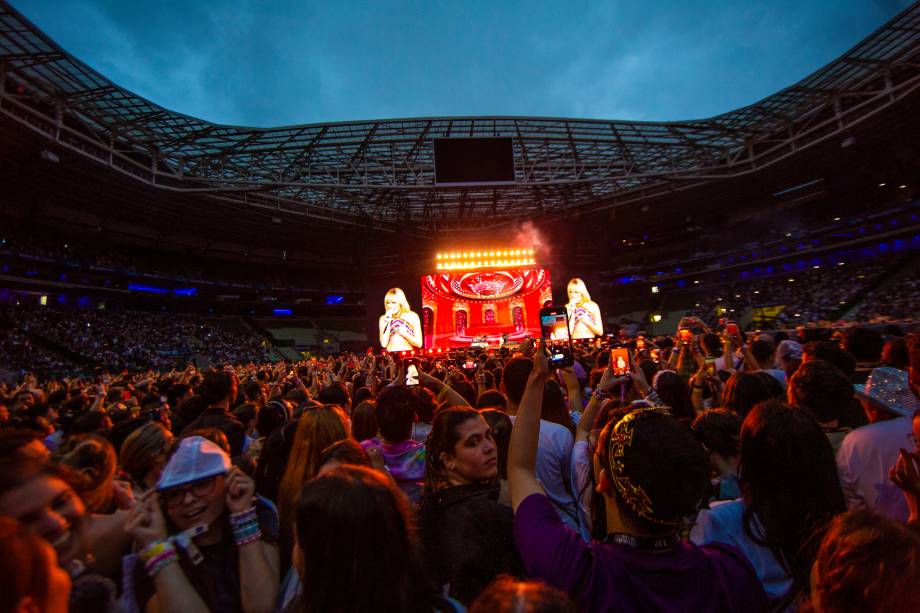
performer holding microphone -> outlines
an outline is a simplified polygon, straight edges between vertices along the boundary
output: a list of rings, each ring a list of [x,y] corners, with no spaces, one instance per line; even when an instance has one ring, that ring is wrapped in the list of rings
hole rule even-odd
[[[385,296],[385,314],[379,318],[379,334],[381,346],[390,352],[410,351],[421,348],[423,343],[421,323],[418,315],[410,309],[408,302],[404,293],[400,288],[391,288]]]
[[[569,329],[572,339],[590,339],[603,335],[603,324],[599,306],[591,300],[590,296],[583,280],[579,278],[572,278],[568,284],[567,289],[569,301],[566,305],[569,321]]]

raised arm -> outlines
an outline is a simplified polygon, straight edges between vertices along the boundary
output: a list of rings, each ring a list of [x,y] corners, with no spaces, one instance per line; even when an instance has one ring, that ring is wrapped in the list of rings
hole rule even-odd
[[[548,363],[541,341],[534,355],[534,365],[518,409],[511,435],[508,459],[508,475],[512,508],[516,511],[523,500],[532,494],[546,494],[537,479],[535,470],[541,419],[544,386],[549,374]]]
[[[441,381],[427,373],[419,371],[419,382],[436,390],[438,400],[447,400],[451,406],[470,406],[468,401],[447,384]]]

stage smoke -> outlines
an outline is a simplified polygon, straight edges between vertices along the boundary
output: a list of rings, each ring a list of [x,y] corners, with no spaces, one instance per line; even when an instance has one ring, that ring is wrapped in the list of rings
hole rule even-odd
[[[548,244],[543,239],[538,228],[531,221],[526,221],[519,225],[514,236],[514,241],[515,247],[528,248],[534,248],[538,257],[544,260],[548,259],[550,255],[550,249]]]

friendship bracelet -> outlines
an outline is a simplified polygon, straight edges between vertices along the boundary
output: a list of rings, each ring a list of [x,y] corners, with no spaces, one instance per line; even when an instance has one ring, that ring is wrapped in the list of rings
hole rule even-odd
[[[252,506],[248,509],[238,513],[231,514],[229,518],[232,526],[236,527],[253,521],[257,521],[257,514],[255,506]]]
[[[261,539],[262,534],[255,507],[250,507],[248,510],[238,513],[230,515],[230,520],[233,531],[234,540],[236,545],[240,547],[254,541]]]
[[[169,539],[153,543],[141,551],[139,555],[143,562],[148,576],[153,577],[162,569],[172,563],[178,561],[178,555],[175,546]]]

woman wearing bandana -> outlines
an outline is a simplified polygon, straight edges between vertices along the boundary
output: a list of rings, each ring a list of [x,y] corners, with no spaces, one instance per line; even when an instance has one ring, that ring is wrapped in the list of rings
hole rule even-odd
[[[680,537],[679,526],[682,517],[692,514],[706,491],[709,465],[704,451],[688,429],[660,407],[634,410],[602,430],[593,460],[598,493],[603,497],[604,516],[594,522],[605,522],[607,538],[586,543],[577,532],[564,526],[544,493],[534,473],[544,383],[550,374],[544,353],[538,350],[534,367],[523,396],[512,433],[508,469],[512,503],[515,513],[515,537],[528,574],[568,593],[583,611],[637,611],[660,610],[712,611],[763,611],[767,604],[764,592],[751,566],[737,550],[725,545],[696,546]]]

